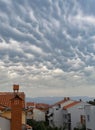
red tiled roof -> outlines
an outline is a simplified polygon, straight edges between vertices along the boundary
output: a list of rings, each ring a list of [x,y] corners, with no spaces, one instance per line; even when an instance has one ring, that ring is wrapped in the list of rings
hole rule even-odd
[[[11,107],[11,99],[14,98],[14,93],[12,92],[0,92],[0,104],[4,106],[12,108]],[[18,95],[21,96],[19,97],[23,99],[22,105],[23,109],[25,106],[24,99],[25,101],[25,96],[24,92],[18,92]]]
[[[34,102],[27,102],[26,104],[26,108],[27,107],[33,106],[31,107],[35,106],[35,103]]]
[[[34,106],[38,108],[41,107],[42,108],[46,108],[50,106],[48,104],[40,103],[31,102],[27,102],[26,105],[27,107],[32,106]]]
[[[64,99],[50,106],[51,107],[58,105],[60,105],[68,101],[69,99],[68,100]]]
[[[27,102],[26,105],[26,107],[30,108],[28,107],[34,107],[40,110],[46,110],[50,107],[49,106],[48,104],[40,103],[31,102]]]
[[[47,104],[41,103],[37,103],[36,106],[38,108],[48,108],[50,106]]]
[[[81,102],[79,101],[75,101],[63,107],[63,109],[67,109],[72,107]]]
[[[0,106],[0,111],[2,111],[6,108]]]

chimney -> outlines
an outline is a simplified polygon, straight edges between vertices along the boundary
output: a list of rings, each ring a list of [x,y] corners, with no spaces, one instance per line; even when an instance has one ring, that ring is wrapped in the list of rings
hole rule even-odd
[[[64,101],[66,101],[70,100],[70,97],[64,97]]]
[[[14,84],[13,86],[13,90],[14,92],[18,92],[19,90],[19,85]]]
[[[70,100],[70,97],[67,97],[67,100]]]
[[[14,96],[11,100],[11,130],[22,130],[22,103],[23,99],[18,95],[19,85],[15,85],[14,83],[13,88],[14,92]]]
[[[66,101],[66,97],[64,97],[64,101]]]

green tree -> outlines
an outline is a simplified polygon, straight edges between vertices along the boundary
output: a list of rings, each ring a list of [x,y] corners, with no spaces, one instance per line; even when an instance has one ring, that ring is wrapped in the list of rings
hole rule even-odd
[[[29,119],[28,118],[27,123],[28,125],[32,126],[33,130],[65,130],[60,128],[55,127],[53,128],[49,126],[48,126],[46,122],[42,122],[42,121],[39,122]]]

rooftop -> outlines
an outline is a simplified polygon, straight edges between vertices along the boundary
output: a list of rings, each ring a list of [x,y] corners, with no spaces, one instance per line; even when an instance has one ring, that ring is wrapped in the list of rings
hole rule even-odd
[[[75,101],[63,107],[64,110],[65,108],[65,110],[74,106],[78,104],[79,103],[81,102],[79,101]]]
[[[7,107],[11,108],[11,99],[14,98],[14,92],[0,92],[0,106],[1,104],[4,108],[4,106]],[[25,101],[25,96],[24,92],[18,92],[19,97],[23,99],[22,104],[22,108],[26,107],[25,106],[24,99]]]

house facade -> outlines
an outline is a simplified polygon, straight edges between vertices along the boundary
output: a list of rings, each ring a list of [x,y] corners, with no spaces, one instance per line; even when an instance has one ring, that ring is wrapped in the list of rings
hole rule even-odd
[[[48,111],[47,112],[47,120],[50,126],[53,127],[63,128],[63,108],[64,106],[69,104],[73,102],[72,99],[71,101],[69,97],[68,97],[66,98],[65,98],[62,100],[50,106]]]
[[[86,130],[95,130],[95,106],[91,105],[87,105],[85,106],[86,120]]]
[[[45,111],[40,109],[41,108],[37,108],[33,109],[33,119],[36,121],[45,121]]]
[[[47,115],[48,121],[49,121],[49,125],[52,127],[59,127],[57,128],[63,127],[63,120],[62,109],[60,107],[56,106],[54,107],[49,109],[49,111]]]
[[[63,107],[63,112],[64,120],[63,118],[64,122],[64,124],[63,122],[65,129],[69,130],[73,130],[75,128],[80,128],[80,129],[86,125],[85,109],[84,108],[87,103],[80,101],[74,101],[74,102],[67,105]]]

